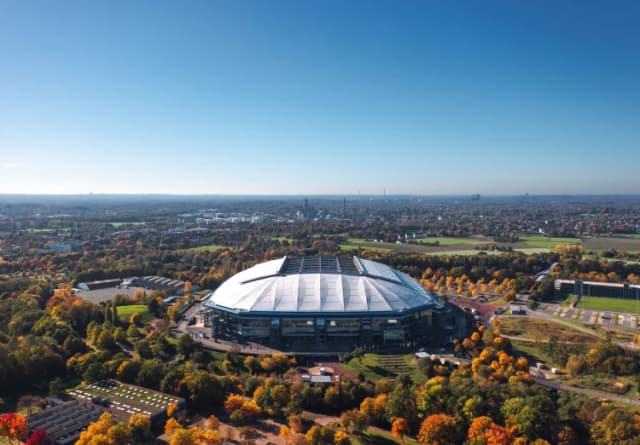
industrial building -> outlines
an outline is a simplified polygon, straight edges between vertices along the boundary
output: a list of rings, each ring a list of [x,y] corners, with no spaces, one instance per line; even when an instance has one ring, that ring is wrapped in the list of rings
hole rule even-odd
[[[627,282],[623,283],[616,283],[576,280],[563,279],[555,279],[554,286],[558,295],[565,297],[570,294],[578,296],[589,296],[604,297],[626,299],[636,299],[640,298],[640,285],[631,284]]]
[[[302,352],[343,351],[361,347],[379,350],[386,347],[410,348],[429,343],[449,343],[454,336],[464,335],[471,326],[462,311],[444,304],[409,276],[380,263],[356,257],[286,257],[259,264],[233,276],[207,297],[206,303],[209,313],[213,338],[243,343],[254,342],[286,351]]]

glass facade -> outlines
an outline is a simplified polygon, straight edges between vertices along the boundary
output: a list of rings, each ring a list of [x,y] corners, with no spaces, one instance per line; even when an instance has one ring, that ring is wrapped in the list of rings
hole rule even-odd
[[[296,349],[302,348],[310,350],[328,348],[335,350],[350,350],[356,347],[368,347],[391,346],[409,347],[418,343],[424,343],[430,339],[432,323],[432,310],[382,317],[335,317],[327,316],[323,318],[308,316],[275,318],[271,317],[248,317],[215,310],[212,319],[212,337],[241,343],[254,342],[281,349],[291,348]]]

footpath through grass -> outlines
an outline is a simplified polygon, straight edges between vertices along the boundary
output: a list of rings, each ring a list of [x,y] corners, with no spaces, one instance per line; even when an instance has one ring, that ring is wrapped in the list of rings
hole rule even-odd
[[[621,312],[634,313],[638,313],[638,309],[640,306],[640,302],[638,302],[634,299],[625,299],[604,297],[588,296],[582,296],[576,306],[576,307],[582,309],[590,309]]]

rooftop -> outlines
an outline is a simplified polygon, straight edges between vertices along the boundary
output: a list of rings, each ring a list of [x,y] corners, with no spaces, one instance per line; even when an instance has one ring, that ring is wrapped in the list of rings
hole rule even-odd
[[[320,313],[375,312],[386,313],[403,311],[425,307],[434,306],[435,302],[432,295],[410,277],[381,263],[354,257],[349,258],[311,256],[313,257],[286,257],[259,264],[237,274],[226,281],[214,292],[209,295],[207,306],[237,312],[291,312]]]

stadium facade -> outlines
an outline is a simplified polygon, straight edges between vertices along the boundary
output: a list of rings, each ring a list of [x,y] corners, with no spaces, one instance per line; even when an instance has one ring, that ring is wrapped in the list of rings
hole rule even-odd
[[[286,257],[256,265],[231,277],[209,296],[206,302],[214,338],[242,343],[253,342],[283,350],[296,351],[341,351],[360,346],[369,349],[389,347],[411,348],[433,342],[436,338],[450,341],[451,337],[467,330],[466,319],[450,307],[446,307],[412,278],[383,264],[353,256],[352,258],[309,256],[305,257]]]

